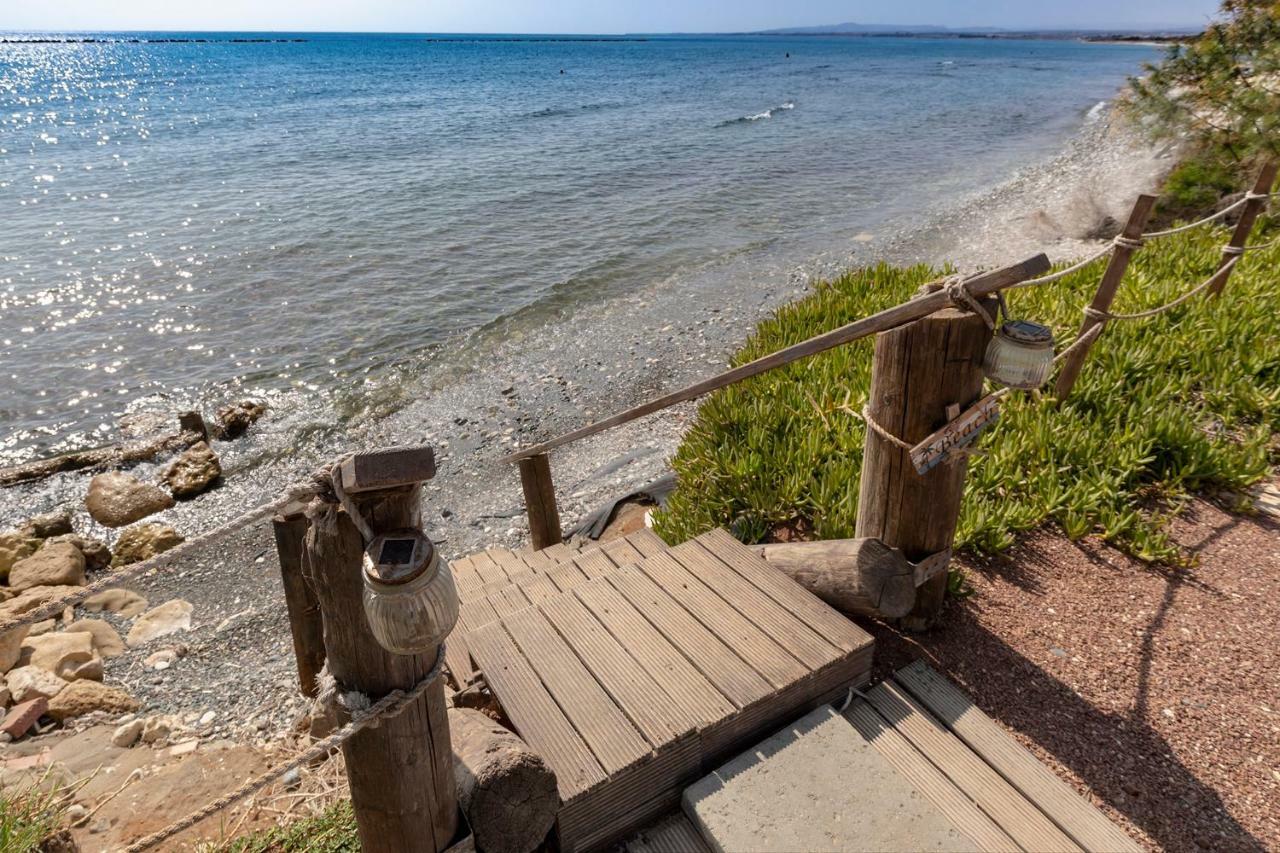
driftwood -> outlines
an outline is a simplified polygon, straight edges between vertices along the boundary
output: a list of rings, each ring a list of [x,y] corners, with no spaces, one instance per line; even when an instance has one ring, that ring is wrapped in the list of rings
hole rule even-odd
[[[529,853],[542,843],[553,825],[559,805],[556,778],[549,766],[517,736],[478,711],[464,708],[450,708],[448,714],[458,801],[471,826],[477,848],[485,853]]]
[[[45,478],[61,472],[90,469],[104,469],[134,462],[146,461],[162,454],[184,450],[194,444],[208,439],[208,433],[203,420],[198,413],[190,412],[179,416],[180,432],[139,442],[112,445],[81,451],[75,451],[49,458],[0,469],[0,488]]]
[[[919,585],[934,576],[945,567],[950,552],[943,552],[917,564],[910,563],[901,552],[873,538],[768,544],[757,547],[758,552],[773,566],[788,575],[824,601],[842,612],[893,618],[905,616],[913,607]]]

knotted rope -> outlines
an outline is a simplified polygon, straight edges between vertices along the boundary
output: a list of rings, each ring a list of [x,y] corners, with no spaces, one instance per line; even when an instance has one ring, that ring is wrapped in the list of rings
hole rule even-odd
[[[136,842],[127,848],[128,853],[140,853],[193,826],[236,801],[256,792],[281,778],[289,772],[329,756],[335,749],[360,731],[380,725],[382,720],[396,717],[406,708],[424,695],[440,676],[445,656],[445,645],[440,644],[432,669],[416,684],[407,690],[393,690],[364,710],[351,710],[351,721],[315,744],[292,760],[264,773],[180,820]]]
[[[961,275],[952,275],[943,282],[942,288],[953,305],[971,310],[981,317],[988,328],[994,330],[995,326],[995,321],[980,302],[968,288],[965,277]]]
[[[93,583],[16,616],[0,621],[0,634],[17,627],[42,621],[61,613],[66,607],[76,605],[101,592],[120,585],[142,575],[163,563],[168,563],[207,543],[276,514],[298,502],[309,498],[321,491],[317,473],[307,482],[296,483],[286,488],[279,498],[250,510],[215,528],[148,559],[135,563],[101,578]]]
[[[1229,273],[1238,261],[1242,252],[1236,254],[1232,258],[1203,283],[1179,297],[1167,303],[1148,310],[1127,314],[1108,312],[1088,306],[1083,310],[1086,316],[1097,321],[1142,319],[1163,313],[1185,302],[1213,285]]]
[[[369,544],[375,537],[374,532],[353,501],[346,493],[342,483],[342,478],[338,471],[340,464],[355,454],[350,454],[333,465],[332,489],[340,505],[346,512],[360,533],[365,544]]]

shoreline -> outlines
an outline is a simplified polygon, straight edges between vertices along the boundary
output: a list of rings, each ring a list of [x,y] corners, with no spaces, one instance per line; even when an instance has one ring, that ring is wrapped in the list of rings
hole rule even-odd
[[[806,265],[755,280],[722,281],[707,275],[673,293],[670,283],[659,282],[615,300],[593,303],[532,330],[513,328],[492,352],[483,353],[484,369],[448,384],[452,370],[422,378],[416,398],[381,418],[354,416],[345,432],[328,434],[307,409],[271,411],[245,438],[214,446],[224,462],[225,486],[152,517],[191,537],[270,497],[326,459],[353,448],[429,442],[437,447],[438,475],[425,489],[423,526],[448,559],[491,545],[517,547],[526,542],[527,530],[517,469],[496,461],[506,453],[714,374],[767,312],[806,293],[815,281],[844,269],[877,261],[955,263],[961,270],[993,265],[1044,250],[1057,262],[1080,256],[1096,245],[1083,237],[1106,216],[1122,218],[1135,193],[1152,187],[1167,161],[1113,125],[1108,112],[1081,127],[1057,156],[1025,166],[1004,183],[977,193],[886,239],[851,243]],[[150,713],[216,711],[227,727],[218,736],[269,741],[288,729],[300,708],[271,532],[260,524],[130,585],[156,604],[178,596],[194,603],[193,632],[173,638],[191,651],[163,673],[149,671],[141,662],[155,647],[132,650],[108,663],[106,680],[130,688]],[[564,526],[570,527],[605,500],[633,491],[662,475],[696,407],[695,401],[556,451],[551,464]],[[61,504],[73,506],[77,531],[103,537],[82,508],[87,475],[71,473],[9,491],[2,525]],[[132,469],[141,479],[152,479],[162,465],[147,462]],[[256,657],[252,669],[236,663],[246,650]]]

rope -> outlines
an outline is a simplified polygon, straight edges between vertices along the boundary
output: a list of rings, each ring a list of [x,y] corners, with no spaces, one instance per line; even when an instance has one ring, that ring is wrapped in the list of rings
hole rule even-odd
[[[1062,270],[1037,278],[1024,281],[1010,286],[1006,290],[1018,289],[1050,283],[1057,281],[1092,264],[1112,252],[1115,242],[1113,241],[1094,254],[1081,260]]]
[[[336,463],[333,469],[335,473],[332,479],[332,487],[340,505],[346,512],[359,531],[365,544],[369,544],[375,537],[374,532],[353,501],[346,493],[341,481],[342,477],[337,473],[339,465],[352,455],[351,454]]]
[[[319,487],[315,481],[290,485],[278,499],[255,508],[214,529],[188,540],[162,553],[112,573],[72,593],[60,597],[19,615],[0,621],[0,635],[14,628],[38,622],[57,615],[66,607],[76,605],[96,594],[115,587],[144,574],[162,563],[167,563],[204,544],[278,513],[294,503],[311,497],[318,493]]]
[[[1236,247],[1238,246],[1228,245],[1223,247],[1223,253],[1228,256],[1239,256],[1251,251],[1268,249],[1280,245],[1280,238],[1276,238],[1265,243]]]
[[[1185,302],[1211,286],[1222,277],[1228,274],[1240,258],[1236,256],[1226,263],[1207,280],[1192,290],[1166,304],[1144,311],[1127,314],[1119,314],[1096,309],[1091,306],[1085,308],[1084,312],[1087,317],[1100,321],[1141,319],[1157,315],[1169,310]]]
[[[845,411],[863,420],[871,431],[889,443],[904,451],[911,451],[914,447],[891,433],[874,419],[870,412],[869,404],[864,406],[860,412],[846,407]]]
[[[994,320],[984,307],[968,288],[964,276],[960,275],[955,275],[950,277],[943,282],[942,288],[952,303],[958,307],[967,307],[981,317],[988,328],[994,330],[995,326]]]
[[[1242,198],[1225,208],[1200,220],[1184,225],[1154,232],[1149,232],[1142,235],[1144,239],[1154,239],[1185,232],[1213,222],[1224,217],[1233,211],[1251,201],[1270,198],[1270,194],[1257,194],[1249,192]]]
[[[127,853],[138,853],[152,848],[175,835],[191,827],[234,802],[258,791],[292,771],[328,756],[339,746],[362,730],[380,725],[382,720],[396,717],[406,708],[425,694],[440,676],[445,654],[445,646],[441,643],[433,667],[418,683],[408,690],[393,690],[365,711],[353,711],[351,721],[327,737],[317,742],[293,760],[264,773],[180,820],[136,842],[127,849]]]

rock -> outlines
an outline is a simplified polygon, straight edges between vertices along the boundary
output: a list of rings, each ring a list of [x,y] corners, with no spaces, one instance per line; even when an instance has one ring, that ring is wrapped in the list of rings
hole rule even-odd
[[[2,680],[0,680],[0,710],[8,707],[11,703],[11,693],[6,683]]]
[[[110,713],[121,713],[137,710],[140,706],[139,702],[123,690],[90,680],[83,680],[70,683],[55,696],[50,699],[48,715],[59,722],[94,711],[104,711]]]
[[[170,718],[162,716],[157,716],[146,719],[141,732],[142,743],[153,744],[169,737],[173,730],[173,725]]]
[[[246,400],[220,409],[216,412],[215,421],[211,430],[215,437],[224,440],[232,440],[244,434],[252,424],[262,417],[266,410],[264,405],[250,400]]]
[[[87,818],[90,813],[87,807],[79,803],[73,803],[65,810],[65,819],[73,826]]]
[[[79,549],[69,543],[49,543],[34,554],[15,563],[9,574],[9,584],[13,589],[22,590],[38,586],[72,585],[79,586],[85,584],[85,558]]]
[[[110,589],[94,595],[85,600],[82,605],[83,609],[88,612],[95,613],[104,611],[116,613],[125,618],[131,618],[145,611],[148,605],[147,600],[137,593],[127,589]]]
[[[24,666],[37,666],[64,678],[68,678],[77,665],[90,661],[93,657],[92,636],[84,632],[67,633],[60,632],[30,637],[23,642],[20,663]]]
[[[75,681],[85,679],[96,681],[102,681],[104,676],[104,662],[102,658],[96,654],[88,661],[80,664],[74,667],[68,676],[68,680]]]
[[[151,558],[182,543],[185,539],[170,526],[157,523],[147,523],[131,527],[122,532],[116,543],[112,565],[117,568]]]
[[[209,489],[221,475],[221,466],[217,456],[206,442],[198,442],[183,452],[165,472],[161,480],[170,490],[175,498],[191,498]]]
[[[48,699],[42,696],[38,696],[19,703],[9,710],[0,724],[0,730],[15,740],[25,735],[34,726],[38,719],[46,713],[48,706]]]
[[[74,546],[84,555],[86,571],[98,571],[108,567],[111,563],[112,555],[111,551],[107,545],[99,540],[86,537],[73,533],[53,537],[46,542],[46,548],[49,544],[65,542]]]
[[[56,675],[38,666],[23,666],[11,670],[6,677],[6,682],[14,701],[21,701],[38,696],[52,698],[66,688],[67,682]]]
[[[42,540],[61,535],[72,533],[72,524],[71,515],[68,510],[61,510],[34,516],[20,526],[20,531],[34,538]]]
[[[81,619],[69,624],[63,632],[84,632],[90,634],[94,651],[103,658],[113,658],[123,653],[125,648],[120,636],[112,626],[103,620],[91,619]]]
[[[29,633],[29,626],[20,626],[0,635],[0,673],[7,672],[17,664],[21,656],[21,648]]]
[[[21,591],[15,596],[0,604],[0,620],[8,619],[25,614],[54,600],[80,590],[77,586],[40,586]]]
[[[34,554],[40,546],[41,541],[20,531],[10,531],[0,534],[0,580],[6,578],[15,563]]]
[[[29,636],[38,636],[49,633],[55,629],[57,625],[57,619],[51,618],[30,624]]]
[[[175,649],[162,649],[150,655],[144,659],[144,665],[153,669],[167,669],[170,664],[180,657]]]
[[[116,528],[125,526],[174,505],[174,499],[168,493],[156,486],[142,483],[132,476],[117,472],[96,475],[91,481],[85,503],[90,515],[104,526]]]
[[[181,599],[173,599],[146,612],[136,619],[126,638],[127,646],[134,647],[145,644],[155,639],[182,631],[190,630],[193,607],[191,603]]]
[[[135,719],[116,728],[112,735],[112,743],[116,746],[124,748],[133,747],[138,741],[143,731],[144,723],[141,719]]]

